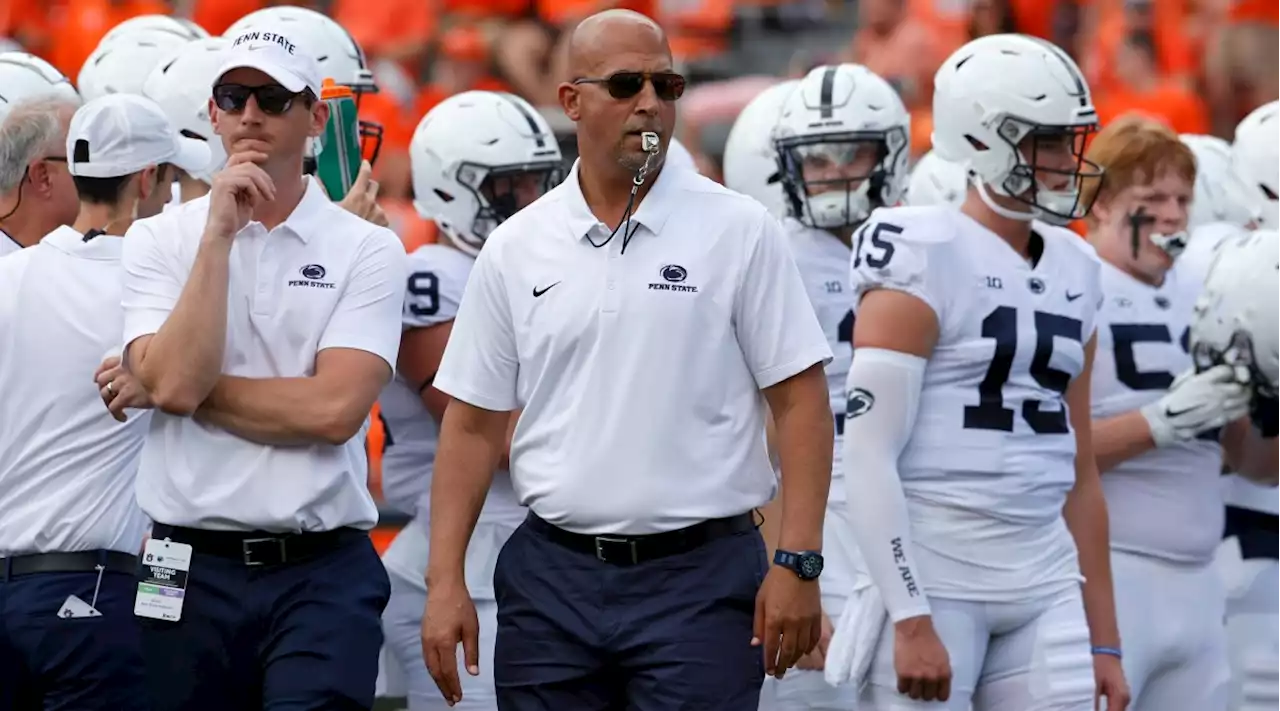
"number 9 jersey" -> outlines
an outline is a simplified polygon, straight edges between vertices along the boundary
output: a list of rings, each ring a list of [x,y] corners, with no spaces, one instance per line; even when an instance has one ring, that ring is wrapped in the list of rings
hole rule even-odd
[[[438,424],[425,407],[417,387],[404,381],[398,372],[381,394],[379,400],[386,437],[383,458],[383,496],[389,505],[409,515],[426,514],[425,507],[439,434]],[[409,254],[402,319],[402,330],[425,328],[453,321],[475,259],[460,251],[440,244],[427,244]]]
[[[1028,594],[1047,594],[1080,580],[1073,541],[1061,516],[1067,492],[1074,486],[1076,445],[1064,398],[1068,386],[1085,368],[1085,346],[1093,336],[1101,302],[1100,261],[1087,242],[1068,230],[1034,222],[1029,261],[998,236],[950,206],[881,208],[855,233],[851,280],[855,304],[867,290],[888,289],[909,293],[927,304],[936,314],[939,336],[925,371],[915,426],[899,460],[899,471],[907,501],[923,579],[931,596],[1015,603]]]

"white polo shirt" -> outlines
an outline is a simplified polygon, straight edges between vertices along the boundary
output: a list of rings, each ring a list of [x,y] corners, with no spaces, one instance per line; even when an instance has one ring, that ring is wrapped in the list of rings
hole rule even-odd
[[[11,236],[0,228],[0,257],[19,251],[24,248]]]
[[[581,193],[576,165],[565,182],[497,228],[486,242],[469,279],[434,386],[452,396],[486,410],[505,411],[523,408],[511,447],[512,479],[521,503],[549,522],[574,532],[642,534],[681,528],[706,519],[740,514],[768,502],[776,481],[765,450],[763,389],[832,358],[779,224],[760,204],[687,170],[662,170],[633,219],[634,236],[623,255],[622,230],[603,248],[594,248],[611,232],[590,213]]]
[[[392,232],[355,217],[327,199],[318,183],[309,179],[304,198],[288,219],[271,231],[253,221],[236,236],[231,250],[224,374],[252,378],[291,378],[313,376],[317,352],[329,348],[353,348],[375,353],[394,368],[399,347],[401,308],[406,266],[404,247]],[[249,442],[227,431],[156,411],[138,475],[138,500],[144,511],[159,523],[215,530],[322,531],[347,526],[369,529],[377,522],[377,509],[368,491],[364,430],[344,444],[276,447]],[[191,270],[208,217],[208,195],[134,224],[125,241],[124,344],[157,332],[174,307]]]
[[[0,426],[0,555],[106,549],[137,554],[147,523],[134,498],[134,480],[151,412],[130,410],[126,424],[114,420],[101,400],[92,375],[107,354],[120,351],[121,313],[121,238],[101,235],[86,243],[81,233],[63,225],[32,247],[0,258]]]

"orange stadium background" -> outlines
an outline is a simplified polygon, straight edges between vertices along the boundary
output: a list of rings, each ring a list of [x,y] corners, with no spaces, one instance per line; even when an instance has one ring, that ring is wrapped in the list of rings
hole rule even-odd
[[[912,153],[917,157],[929,149],[932,75],[945,56],[967,40],[986,34],[1017,31],[1049,39],[1073,54],[1088,77],[1102,122],[1132,111],[1153,115],[1182,133],[1210,133],[1229,138],[1235,123],[1254,107],[1277,98],[1276,38],[1280,5],[1276,0],[859,0],[472,0],[329,0],[286,2],[259,0],[0,0],[0,35],[48,60],[73,80],[100,38],[118,22],[142,14],[163,13],[192,19],[212,34],[220,34],[244,14],[272,5],[303,5],[331,15],[362,45],[383,91],[363,98],[361,117],[384,124],[384,143],[375,170],[382,207],[409,250],[437,239],[435,228],[412,209],[408,146],[419,117],[444,98],[467,89],[496,89],[517,92],[541,108],[555,105],[555,86],[563,76],[562,39],[580,18],[607,7],[628,7],[656,18],[669,32],[682,69],[692,80],[681,106],[680,136],[705,174],[719,180],[724,137],[737,114],[761,89],[827,61],[859,61],[899,86],[913,118]],[[368,438],[371,490],[380,492],[383,431],[375,409]],[[395,520],[373,533],[381,550],[395,534]],[[569,128],[557,108],[548,110],[554,126]]]

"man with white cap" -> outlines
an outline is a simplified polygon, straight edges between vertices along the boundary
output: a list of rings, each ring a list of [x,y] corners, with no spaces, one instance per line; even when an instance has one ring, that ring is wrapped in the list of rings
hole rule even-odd
[[[147,523],[134,498],[134,480],[151,413],[125,410],[150,407],[145,392],[127,373],[108,373],[100,394],[92,376],[104,353],[119,349],[122,325],[120,260],[125,232],[133,222],[139,201],[157,189],[157,166],[168,162],[196,170],[209,159],[206,147],[178,136],[157,105],[140,97],[117,95],[90,102],[74,114],[66,141],[67,164],[79,195],[79,212],[72,225],[58,227],[34,247],[0,258],[0,388],[10,395],[0,405],[0,591],[0,709],[135,709],[148,707],[139,635],[133,612],[137,555]]]
[[[363,437],[368,413],[397,362],[405,265],[404,247],[392,232],[360,219],[329,201],[320,185],[302,173],[306,142],[323,131],[330,109],[318,100],[322,79],[308,48],[288,28],[263,25],[233,37],[212,88],[211,122],[230,158],[213,180],[210,194],[133,225],[125,246],[124,329],[128,369],[142,382],[156,407],[138,475],[138,502],[155,523],[143,557],[136,608],[143,631],[145,661],[155,709],[191,711],[263,708],[354,709],[372,706],[382,634],[380,616],[389,596],[389,580],[367,534],[378,516],[368,489]]]

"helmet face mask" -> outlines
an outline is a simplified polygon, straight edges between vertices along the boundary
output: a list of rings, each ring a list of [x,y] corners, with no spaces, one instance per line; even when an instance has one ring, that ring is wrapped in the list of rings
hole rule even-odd
[[[1275,384],[1259,366],[1260,360],[1255,350],[1252,337],[1245,330],[1237,330],[1232,335],[1226,347],[1222,348],[1203,341],[1195,343],[1192,347],[1192,356],[1197,372],[1202,372],[1215,366],[1224,364],[1247,370],[1253,394],[1250,405],[1250,418],[1265,437],[1277,437],[1278,421],[1277,409],[1280,404],[1280,395]]]
[[[1082,180],[1101,179],[1104,170],[1084,157],[1088,136],[1095,131],[1095,126],[1053,126],[1037,125],[1007,115],[1001,122],[998,134],[1007,145],[1015,161],[998,187],[998,193],[1018,201],[1037,213],[1040,218],[1061,224],[1085,217],[1092,207],[1092,201],[1083,201],[1081,193]]]
[[[817,229],[836,230],[855,226],[865,220],[875,208],[890,204],[886,197],[888,180],[907,145],[908,137],[899,126],[883,131],[868,131],[784,138],[777,140],[779,172],[790,206],[791,214],[804,224]]]
[[[553,161],[497,166],[488,166],[467,162],[460,163],[456,173],[457,183],[469,191],[478,205],[469,230],[450,229],[445,231],[452,239],[461,241],[478,251],[493,229],[560,183],[564,176],[564,169],[560,160]],[[452,197],[437,192],[440,199],[451,199]]]

